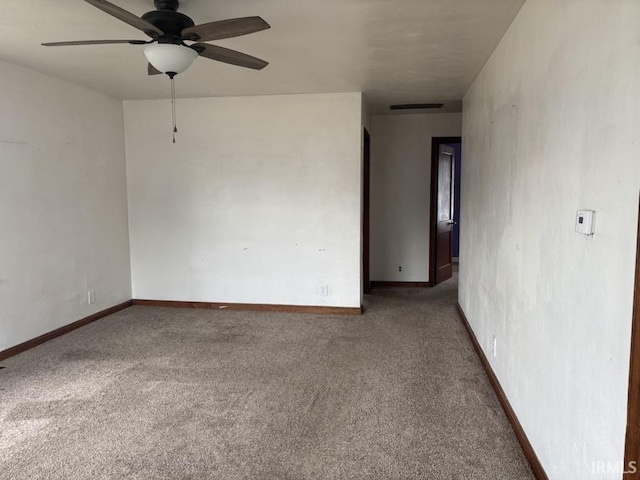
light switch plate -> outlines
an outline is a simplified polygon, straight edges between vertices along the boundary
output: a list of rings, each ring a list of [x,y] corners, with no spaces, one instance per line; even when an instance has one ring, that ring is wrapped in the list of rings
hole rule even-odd
[[[578,210],[576,217],[576,226],[575,228],[576,232],[585,235],[594,235],[595,219],[595,211],[589,210]]]

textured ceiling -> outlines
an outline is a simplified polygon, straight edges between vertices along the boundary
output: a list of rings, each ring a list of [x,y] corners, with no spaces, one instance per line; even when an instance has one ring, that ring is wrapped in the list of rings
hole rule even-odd
[[[446,102],[449,111],[459,109],[460,100],[496,46],[525,0],[181,0],[181,11],[201,23],[227,18],[260,15],[272,25],[272,29],[246,36],[213,43],[268,60],[271,64],[263,71],[254,71],[199,58],[188,72],[175,79],[179,97],[189,97],[363,91],[373,113],[386,113],[391,103]],[[146,39],[144,34],[80,0],[3,0],[0,21],[0,59],[124,99],[167,98],[170,84],[165,76],[148,77],[141,46],[126,45],[46,48],[40,42],[97,39]],[[110,0],[116,4],[138,15],[153,9],[152,0]]]

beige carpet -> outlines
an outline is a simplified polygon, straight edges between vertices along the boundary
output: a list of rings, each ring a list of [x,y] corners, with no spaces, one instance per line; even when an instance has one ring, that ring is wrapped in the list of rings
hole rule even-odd
[[[361,317],[326,316],[132,307],[4,362],[0,371],[0,479],[287,479],[448,479],[516,480],[533,478],[522,452],[494,394],[455,310],[456,287],[453,281],[433,289],[376,289],[366,300],[367,313]]]

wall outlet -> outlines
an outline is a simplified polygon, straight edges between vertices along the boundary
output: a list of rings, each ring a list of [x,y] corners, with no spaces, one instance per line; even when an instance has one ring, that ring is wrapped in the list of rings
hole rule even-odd
[[[492,356],[495,357],[497,356],[497,340],[495,335],[493,335],[492,338]]]
[[[329,296],[329,286],[327,285],[321,285],[319,289],[319,292],[320,296]]]
[[[402,266],[398,266],[398,271],[401,272],[402,272]]]
[[[96,303],[95,302],[95,292],[94,290],[91,290],[87,291],[87,301],[89,305]]]

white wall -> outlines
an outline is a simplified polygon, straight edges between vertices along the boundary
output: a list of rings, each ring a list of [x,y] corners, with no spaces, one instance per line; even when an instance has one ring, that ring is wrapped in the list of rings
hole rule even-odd
[[[133,292],[134,298],[168,300],[360,307],[361,197],[361,94],[336,94],[192,99],[178,100],[179,133],[176,145],[171,143],[170,125],[171,113],[169,101],[126,101],[125,111]],[[320,296],[320,286],[329,285],[329,296]]]
[[[640,182],[640,2],[633,0],[529,0],[465,98],[462,179],[462,230],[460,268],[460,302],[536,452],[552,480],[622,478],[619,473],[602,474],[592,462],[609,462],[610,470],[622,469],[625,430],[636,233]],[[573,232],[576,209],[596,209],[596,234],[590,239]],[[491,335],[497,336],[497,357],[491,357]]]
[[[431,160],[432,137],[461,136],[461,113],[439,114],[377,115],[373,116],[372,129],[371,206],[371,280],[379,281],[429,282],[429,243]],[[398,266],[403,266],[400,273]]]
[[[131,298],[128,242],[123,113],[122,102],[0,61],[0,351],[11,347]],[[96,303],[88,305],[87,290],[96,290]]]

